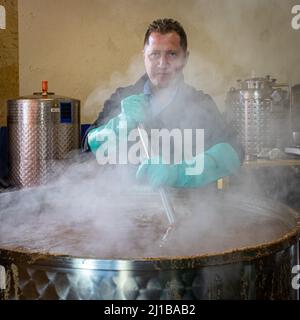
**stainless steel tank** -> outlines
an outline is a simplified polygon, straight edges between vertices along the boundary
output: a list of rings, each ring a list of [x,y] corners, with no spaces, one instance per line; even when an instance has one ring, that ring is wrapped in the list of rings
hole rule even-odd
[[[243,212],[250,212],[257,220],[257,225],[264,233],[264,240],[258,244],[248,245],[242,244],[242,240],[250,234],[254,236],[256,232],[244,222],[244,230],[248,229],[247,235],[239,228],[220,241],[226,242],[233,237],[239,245],[223,251],[214,250],[201,253],[201,242],[198,247],[199,254],[180,254],[177,248],[172,248],[174,254],[167,256],[149,256],[145,253],[141,257],[115,256],[114,250],[106,257],[93,253],[70,254],[71,247],[67,245],[68,235],[74,237],[75,249],[81,251],[77,248],[84,239],[78,234],[72,235],[72,230],[61,230],[48,241],[55,247],[54,242],[64,243],[67,247],[63,253],[54,252],[50,253],[45,246],[40,247],[36,241],[29,241],[28,236],[33,238],[33,234],[19,234],[18,239],[10,234],[6,237],[0,233],[0,271],[2,275],[0,290],[0,299],[110,299],[254,299],[297,299],[298,291],[292,285],[293,274],[291,269],[298,264],[299,214],[286,206],[260,198],[247,199],[236,194],[229,197],[220,194],[213,200],[219,203],[219,219],[222,219],[222,211],[227,209],[226,213],[235,212],[238,216]],[[7,221],[3,212],[11,209],[10,201],[5,200],[10,194],[2,194],[0,198],[0,207],[5,206],[0,213],[0,220],[3,227],[8,228],[3,221]],[[277,235],[268,233],[267,229],[276,229],[281,224],[285,224],[285,231]],[[83,229],[84,236],[89,243],[95,241]],[[215,225],[211,224],[209,233],[215,231]],[[266,224],[261,225],[261,218],[266,219]],[[170,241],[180,236],[177,232]],[[29,249],[30,242],[37,248]],[[125,250],[129,245],[127,241],[123,245]],[[177,199],[177,204],[182,203],[183,199]],[[91,228],[86,226],[82,225],[82,228]],[[181,242],[188,240],[181,238]]]
[[[290,121],[289,88],[287,85],[277,85],[275,80],[267,76],[264,78],[252,78],[244,80],[238,80],[238,88],[231,88],[226,97],[226,113],[228,121],[233,125],[237,132],[241,143],[244,144],[246,160],[256,159],[263,149],[283,148],[286,144],[289,134]]]
[[[72,150],[80,148],[80,101],[75,99],[56,95],[47,91],[47,83],[43,81],[43,90],[30,96],[26,96],[7,101],[8,115],[7,123],[8,131],[9,180],[12,185],[19,187],[26,187],[41,184],[47,182],[56,161],[62,159]]]
[[[291,117],[291,122],[292,132],[300,132],[300,84],[295,84],[291,89],[292,104]]]

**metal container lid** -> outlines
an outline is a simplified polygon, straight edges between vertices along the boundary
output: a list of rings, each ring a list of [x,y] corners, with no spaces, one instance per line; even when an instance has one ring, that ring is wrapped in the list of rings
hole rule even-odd
[[[256,89],[254,90],[260,89],[258,90],[265,89],[270,89],[272,86],[276,81],[276,79],[270,79],[270,77],[268,74],[265,78],[263,77],[256,77],[243,80],[237,80],[239,88],[243,90]]]
[[[9,103],[21,100],[78,100],[76,99],[64,96],[58,95],[57,95],[53,92],[49,92],[48,89],[48,82],[47,80],[43,80],[42,83],[42,91],[38,92],[35,92],[31,95],[21,96],[15,99],[10,99],[7,101],[9,105]]]

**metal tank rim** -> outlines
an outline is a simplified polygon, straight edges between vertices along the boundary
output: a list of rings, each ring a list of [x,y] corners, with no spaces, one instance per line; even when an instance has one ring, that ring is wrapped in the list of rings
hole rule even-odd
[[[23,102],[27,102],[31,100],[40,100],[44,101],[63,100],[71,100],[76,102],[80,102],[81,101],[75,98],[71,98],[66,96],[54,95],[43,96],[41,95],[33,95],[31,96],[25,96],[13,99],[11,99],[7,100],[7,104],[15,103],[15,102],[19,103],[19,104]]]
[[[107,271],[133,271],[193,269],[201,267],[229,264],[240,262],[247,262],[267,256],[283,250],[293,245],[299,241],[300,228],[298,219],[297,225],[282,237],[272,241],[253,246],[242,247],[224,251],[219,253],[215,253],[187,256],[163,256],[144,258],[130,258],[102,259],[98,257],[87,256],[83,257],[60,254],[50,254],[41,252],[29,251],[18,249],[0,248],[0,262],[5,261],[12,264],[26,264],[34,266],[59,268],[64,269],[100,270]]]

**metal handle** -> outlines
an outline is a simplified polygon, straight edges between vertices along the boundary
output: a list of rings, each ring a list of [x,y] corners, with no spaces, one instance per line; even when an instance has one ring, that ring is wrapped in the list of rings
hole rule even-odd
[[[158,189],[162,202],[166,214],[170,225],[176,224],[175,223],[175,221],[174,210],[170,202],[169,198],[166,193],[163,187],[159,187],[159,189]]]
[[[175,219],[174,210],[168,197],[163,187],[159,187],[158,189],[161,199],[163,206],[169,222],[169,224],[173,225],[175,223]],[[147,159],[151,159],[150,158],[147,146],[146,146],[144,138],[142,133],[141,130],[145,130],[142,124],[139,124],[137,128],[139,133],[139,134]]]

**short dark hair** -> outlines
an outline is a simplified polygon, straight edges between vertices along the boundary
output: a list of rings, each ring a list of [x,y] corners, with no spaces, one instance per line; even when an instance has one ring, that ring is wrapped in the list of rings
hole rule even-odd
[[[180,39],[180,44],[184,51],[188,50],[187,49],[187,37],[185,32],[181,24],[177,21],[173,19],[169,18],[162,18],[164,19],[159,19],[155,20],[149,25],[144,38],[144,46],[149,43],[149,38],[152,32],[157,32],[161,34],[165,34],[171,32],[175,32],[179,35]]]

